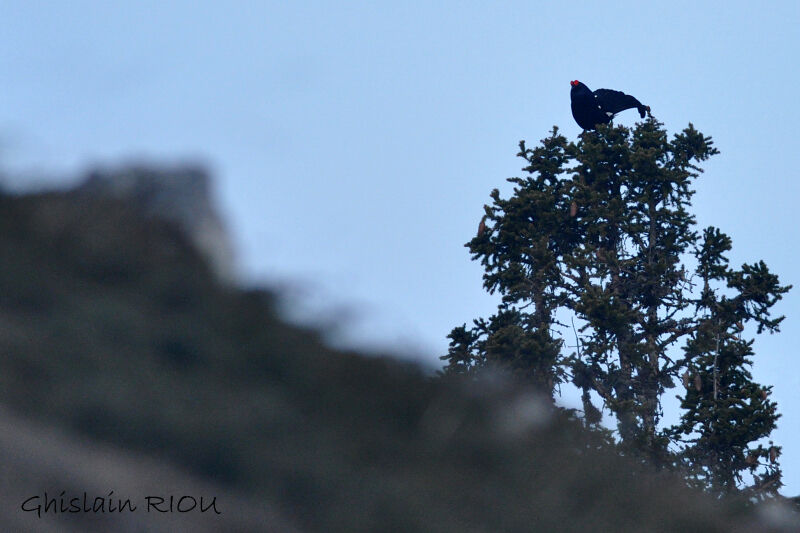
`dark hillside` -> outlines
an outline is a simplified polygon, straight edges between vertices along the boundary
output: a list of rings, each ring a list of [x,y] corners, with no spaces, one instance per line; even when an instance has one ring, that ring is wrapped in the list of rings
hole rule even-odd
[[[142,511],[120,517],[113,530],[253,530],[450,532],[549,531],[764,531],[775,530],[788,515],[774,510],[768,524],[737,504],[719,504],[680,487],[676,480],[650,473],[611,454],[598,437],[584,433],[575,421],[543,404],[534,394],[500,376],[487,377],[478,385],[432,379],[410,364],[329,349],[315,332],[284,323],[275,312],[275,297],[265,290],[240,290],[218,282],[207,262],[175,224],[144,216],[122,201],[70,192],[0,197],[0,427],[0,452],[5,471],[0,529],[108,531],[110,516],[62,514],[42,519],[19,510],[23,498],[34,494],[90,491],[141,500],[154,487],[176,487],[176,494],[199,490],[217,495],[221,518],[193,514],[164,516],[164,523]],[[91,484],[87,471],[105,472],[105,483]],[[28,448],[37,461],[20,459]],[[156,474],[169,471],[169,484]]]

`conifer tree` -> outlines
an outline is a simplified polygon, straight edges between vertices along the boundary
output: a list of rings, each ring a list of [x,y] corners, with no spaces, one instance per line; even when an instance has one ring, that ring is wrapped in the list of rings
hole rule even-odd
[[[491,294],[498,290],[503,297],[497,313],[487,320],[478,319],[468,331],[465,326],[454,329],[449,336],[451,343],[447,371],[451,373],[468,373],[485,366],[498,366],[511,371],[546,391],[552,396],[553,389],[564,380],[564,361],[561,355],[563,340],[552,335],[556,309],[563,306],[566,295],[562,289],[562,257],[576,241],[570,237],[569,227],[564,228],[563,210],[570,206],[565,185],[559,178],[568,159],[566,138],[557,134],[556,127],[552,136],[542,141],[542,146],[531,151],[535,156],[528,157],[530,177],[509,179],[517,186],[511,199],[502,199],[497,189],[492,191],[493,206],[486,206],[477,237],[469,244],[475,258],[480,257],[485,269],[484,286]],[[521,156],[530,152],[520,142]],[[486,220],[493,226],[487,230]]]
[[[466,245],[484,268],[483,287],[502,296],[496,314],[453,329],[445,369],[446,373],[471,373],[488,366],[506,368],[552,395],[560,384],[568,381],[581,390],[586,424],[597,425],[601,417],[596,400],[616,418],[621,451],[644,456],[661,465],[681,463],[691,468],[693,481],[718,490],[739,487],[742,472],[780,450],[756,445],[775,427],[775,404],[768,399],[770,389],[754,383],[746,367],[750,364],[752,342],[731,335],[747,322],[758,325],[758,331],[777,331],[781,318],[771,319],[770,309],[786,290],[762,262],[732,271],[724,257],[731,240],[713,227],[699,234],[691,213],[692,183],[702,171],[698,164],[717,153],[711,140],[690,125],[670,140],[662,124],[651,118],[632,129],[620,126],[599,126],[596,132],[584,132],[576,142],[570,142],[555,129],[533,150],[521,142],[519,156],[526,160],[525,176],[508,179],[515,186],[509,199],[493,190],[477,235]],[[700,383],[698,391],[691,382],[681,406],[686,411],[679,425],[665,430],[659,428],[662,395],[687,373]],[[745,398],[755,398],[750,409],[726,407]],[[780,470],[771,462],[764,475],[773,481]],[[705,464],[712,447],[721,447],[712,464]],[[566,343],[571,334],[579,340],[573,352]],[[576,318],[579,327],[573,332],[564,322]],[[752,432],[742,432],[737,424],[751,424]],[[724,408],[730,416],[717,419]]]
[[[701,295],[695,302],[698,326],[688,340],[684,348],[688,365],[682,379],[686,390],[680,404],[684,410],[680,422],[668,431],[675,440],[685,443],[680,455],[694,484],[709,487],[714,493],[723,494],[737,491],[743,480],[743,473],[748,472],[754,480],[750,488],[754,496],[761,497],[776,493],[781,484],[777,458],[780,454],[780,447],[772,445],[765,447],[762,442],[772,431],[779,416],[776,403],[769,400],[771,387],[765,387],[754,382],[748,368],[752,365],[753,341],[741,338],[745,322],[751,321],[757,325],[757,331],[777,331],[781,318],[770,321],[768,310],[789,288],[779,286],[778,277],[770,273],[763,262],[744,266],[739,270],[730,269],[724,253],[731,249],[731,239],[714,227],[705,229],[702,242],[695,253],[697,264],[696,274],[702,283]]]

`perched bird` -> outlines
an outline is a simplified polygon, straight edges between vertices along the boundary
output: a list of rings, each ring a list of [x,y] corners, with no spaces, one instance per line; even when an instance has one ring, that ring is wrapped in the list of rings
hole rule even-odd
[[[586,130],[595,129],[596,125],[609,123],[616,114],[627,109],[636,108],[643,119],[650,111],[650,107],[644,105],[636,98],[619,91],[604,89],[599,89],[592,92],[586,85],[574,79],[571,83],[571,106],[573,116],[579,126]]]

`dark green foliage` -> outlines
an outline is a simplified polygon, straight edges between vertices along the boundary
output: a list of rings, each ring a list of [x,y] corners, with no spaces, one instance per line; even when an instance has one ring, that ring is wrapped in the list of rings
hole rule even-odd
[[[771,320],[769,310],[790,288],[780,286],[777,277],[769,272],[765,264],[743,265],[740,270],[730,269],[725,254],[731,247],[731,239],[711,226],[705,230],[703,238],[695,252],[697,262],[696,275],[703,282],[700,297],[695,300],[697,323],[684,348],[687,369],[685,373],[686,392],[680,402],[684,412],[679,423],[669,430],[673,438],[685,443],[680,456],[694,483],[708,486],[716,493],[728,493],[736,491],[743,481],[743,473],[748,471],[753,481],[750,491],[759,497],[776,493],[780,485],[780,469],[777,463],[780,447],[772,445],[765,447],[762,442],[774,428],[778,417],[776,404],[769,400],[770,389],[754,382],[748,368],[752,365],[753,341],[741,338],[745,322],[755,322],[759,333],[764,330],[776,332],[783,317]]]
[[[770,318],[770,309],[786,290],[761,262],[730,270],[722,253],[730,248],[730,238],[711,227],[700,236],[691,213],[692,182],[702,171],[698,165],[718,152],[710,139],[691,126],[670,139],[661,124],[651,118],[632,128],[599,125],[597,132],[584,132],[576,142],[570,142],[556,129],[533,150],[521,142],[519,156],[526,160],[525,177],[508,179],[515,187],[507,200],[494,190],[478,235],[466,245],[485,268],[484,288],[503,297],[495,316],[453,329],[445,373],[463,373],[489,366],[508,368],[553,395],[555,386],[567,380],[581,390],[586,423],[595,427],[601,418],[594,399],[615,416],[621,449],[663,465],[684,464],[711,489],[742,487],[742,461],[753,452],[763,459],[770,451],[756,446],[775,427],[775,404],[763,399],[722,417],[723,403],[769,391],[753,382],[746,370],[751,344],[729,336],[735,324],[755,323],[758,331],[776,331],[782,318]],[[716,383],[714,402],[703,404],[696,393],[684,400],[685,415],[679,428],[659,429],[662,395],[679,381],[686,368],[704,382]],[[755,486],[779,485],[774,446],[773,460]],[[709,458],[709,447],[721,448],[718,453],[737,456],[700,468],[700,458]],[[709,431],[717,437],[694,441],[695,431]],[[734,295],[727,297],[709,287],[718,282]],[[566,316],[577,320],[576,332],[562,323]],[[570,337],[579,340],[572,353],[565,348]],[[737,429],[744,422],[752,426],[746,434]],[[675,354],[683,345],[683,357]],[[709,370],[716,377],[707,381]]]
[[[544,140],[542,146],[530,152],[536,155],[527,158],[524,143],[520,144],[521,152],[532,165],[527,169],[537,177],[510,179],[516,184],[515,195],[507,200],[501,199],[498,190],[492,191],[493,207],[487,206],[485,218],[493,228],[477,236],[470,244],[474,257],[479,258],[486,269],[483,286],[490,292],[500,291],[503,302],[498,312],[487,321],[476,320],[474,329],[457,328],[450,334],[451,349],[446,370],[455,373],[468,372],[472,369],[489,365],[511,370],[551,395],[555,386],[564,380],[561,355],[562,341],[552,336],[551,327],[555,319],[555,311],[563,305],[566,294],[559,289],[562,279],[560,256],[576,243],[576,239],[560,229],[567,220],[570,203],[558,176],[569,158],[565,155],[566,140],[554,132],[553,136]]]

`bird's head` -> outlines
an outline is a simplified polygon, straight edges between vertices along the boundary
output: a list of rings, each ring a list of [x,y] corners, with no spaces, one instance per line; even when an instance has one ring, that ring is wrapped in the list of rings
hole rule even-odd
[[[571,89],[570,93],[573,98],[579,95],[585,96],[591,93],[590,89],[584,84],[578,80],[574,80],[570,81]]]

